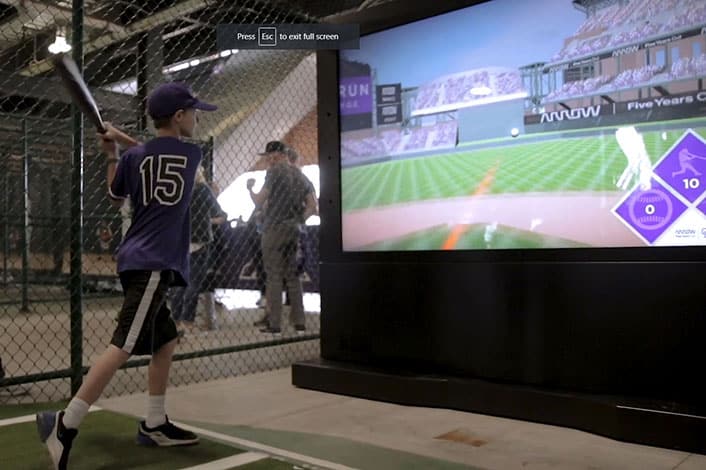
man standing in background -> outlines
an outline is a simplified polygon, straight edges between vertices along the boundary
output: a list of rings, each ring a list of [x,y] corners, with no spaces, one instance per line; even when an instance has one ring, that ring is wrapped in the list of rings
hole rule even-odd
[[[267,142],[265,152],[261,154],[267,157],[269,165],[266,175],[265,183],[260,193],[255,193],[249,188],[250,195],[257,207],[264,208],[264,218],[262,238],[263,259],[267,278],[266,292],[268,313],[267,317],[268,325],[261,332],[276,334],[281,333],[282,297],[283,282],[286,280],[291,306],[291,320],[297,332],[306,331],[301,283],[297,274],[296,256],[300,233],[300,227],[308,217],[317,213],[317,205],[312,185],[299,169],[290,163],[288,147],[280,141]]]

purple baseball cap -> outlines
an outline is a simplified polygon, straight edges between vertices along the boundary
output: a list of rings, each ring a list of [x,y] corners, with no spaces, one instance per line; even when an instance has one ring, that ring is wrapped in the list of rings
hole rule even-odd
[[[147,103],[148,114],[153,118],[163,118],[173,116],[179,109],[188,109],[192,108],[207,111],[215,111],[218,106],[203,102],[194,97],[187,85],[179,82],[171,82],[160,85],[154,89],[148,98]]]

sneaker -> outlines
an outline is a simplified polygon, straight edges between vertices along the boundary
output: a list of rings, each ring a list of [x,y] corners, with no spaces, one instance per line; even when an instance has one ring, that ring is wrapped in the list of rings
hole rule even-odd
[[[140,421],[138,428],[137,441],[138,445],[164,447],[177,446],[194,445],[198,443],[199,439],[197,435],[191,432],[176,426],[167,419],[166,423],[154,428],[148,428],[145,421]]]
[[[36,414],[36,421],[38,433],[41,441],[46,444],[55,470],[66,470],[68,465],[68,460],[73,440],[74,440],[78,433],[78,429],[68,429],[64,427],[62,420],[64,412],[41,412]]]
[[[295,325],[294,327],[297,333],[302,333],[306,332],[306,328],[305,325]]]
[[[281,329],[277,328],[273,328],[268,326],[269,327],[267,327],[260,329],[261,334],[262,333],[277,334],[281,334]]]

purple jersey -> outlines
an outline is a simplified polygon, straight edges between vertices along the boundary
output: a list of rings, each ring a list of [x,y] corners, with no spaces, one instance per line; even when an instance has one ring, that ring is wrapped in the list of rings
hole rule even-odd
[[[177,284],[187,284],[189,278],[190,206],[195,174],[202,157],[200,148],[172,137],[157,137],[142,145],[131,148],[122,154],[109,194],[114,198],[129,197],[133,206],[133,221],[120,246],[117,257],[117,272],[132,270],[148,270],[153,271],[174,270]]]

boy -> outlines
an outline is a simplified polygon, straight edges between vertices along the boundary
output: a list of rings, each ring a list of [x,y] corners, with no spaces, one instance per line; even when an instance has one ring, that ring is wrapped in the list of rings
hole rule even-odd
[[[149,403],[146,419],[138,424],[137,442],[142,445],[167,446],[197,444],[197,436],[170,423],[165,413],[165,395],[172,358],[177,340],[177,330],[164,301],[168,287],[173,284],[186,285],[189,279],[188,255],[190,234],[189,209],[195,173],[202,156],[199,147],[182,141],[182,137],[192,137],[196,123],[196,110],[214,111],[216,106],[198,101],[184,84],[168,83],[156,88],[148,99],[147,108],[157,130],[157,137],[142,145],[109,125],[107,133],[101,136],[101,146],[107,157],[107,176],[110,198],[115,199],[130,198],[134,211],[133,220],[118,251],[117,268],[124,291],[124,300],[110,345],[89,371],[76,395],[64,411],[38,413],[36,418],[40,438],[46,444],[56,470],[67,469],[69,453],[79,425],[119,368],[133,355],[151,355],[148,376]],[[131,147],[118,159],[118,143]]]

